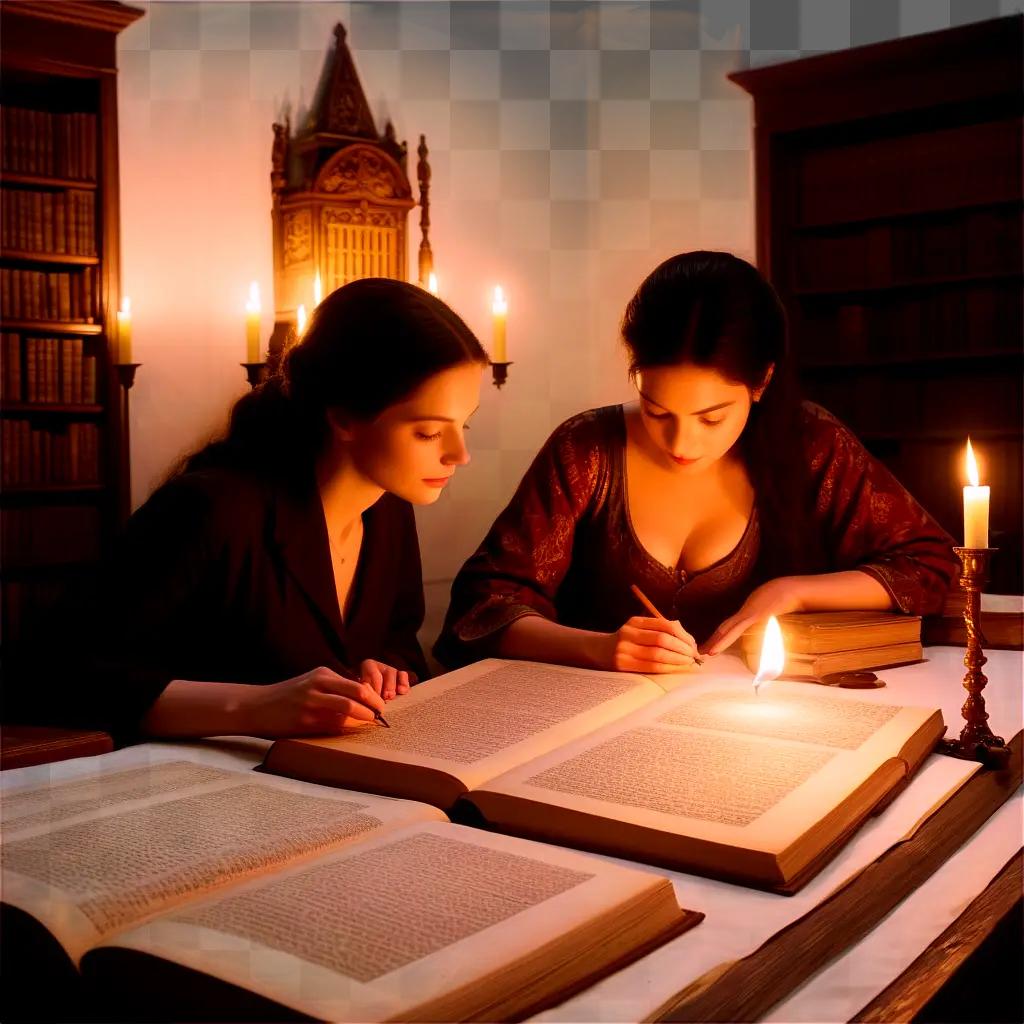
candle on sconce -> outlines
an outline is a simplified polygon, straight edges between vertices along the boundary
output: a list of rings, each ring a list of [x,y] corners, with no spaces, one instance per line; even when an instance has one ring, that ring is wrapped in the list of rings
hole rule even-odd
[[[261,305],[258,285],[256,281],[250,283],[249,296],[246,306],[246,320],[247,362],[252,363],[260,362],[260,331]]]
[[[320,304],[322,300],[322,285],[320,273],[317,270],[314,280],[313,288],[314,308]]]
[[[493,343],[492,362],[499,363],[507,362],[506,326],[507,322],[507,303],[501,286],[495,286],[492,306],[493,322]]]
[[[296,315],[297,319],[297,334],[300,339],[305,332],[307,321],[307,316],[305,306],[304,304],[299,304]]]
[[[778,621],[775,616],[771,616],[766,622],[758,671],[753,681],[753,685],[755,694],[759,693],[760,689],[782,674],[785,666],[785,651],[783,639]]]
[[[118,337],[118,362],[125,364],[131,363],[132,359],[131,324],[131,307],[130,298],[124,297],[122,301],[122,308],[117,313]]]
[[[979,486],[979,471],[971,443],[968,437],[966,449],[966,469],[969,485],[963,488],[964,514],[964,548],[982,549],[989,547],[989,520],[990,486]]]
[[[436,274],[433,272],[429,272],[427,288],[429,292],[436,296],[438,295],[438,282]]]

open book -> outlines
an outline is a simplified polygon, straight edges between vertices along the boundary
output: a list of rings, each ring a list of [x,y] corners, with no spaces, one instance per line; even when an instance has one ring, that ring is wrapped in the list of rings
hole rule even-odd
[[[806,685],[777,683],[755,695],[749,676],[702,681],[698,675],[663,677],[660,684],[644,676],[490,659],[431,680],[388,706],[389,730],[370,725],[337,737],[276,741],[265,758],[264,770],[315,781],[417,799],[460,813],[468,805],[500,830],[786,892],[796,891],[834,854],[852,831],[916,770],[945,730],[939,710],[896,706],[844,692],[810,690]]]
[[[73,964],[98,998],[98,1019],[223,1019],[426,1020],[505,1019],[531,1013],[616,969],[702,918],[679,907],[669,880],[570,851],[452,824],[436,808],[332,790],[186,761],[165,761],[3,794],[3,893],[6,982],[17,976],[16,954],[52,945],[67,961],[45,977],[73,976]],[[40,965],[25,958],[39,996]]]

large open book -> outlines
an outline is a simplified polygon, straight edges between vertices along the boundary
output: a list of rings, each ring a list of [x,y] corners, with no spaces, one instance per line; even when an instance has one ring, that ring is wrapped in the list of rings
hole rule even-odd
[[[460,814],[468,804],[499,830],[787,892],[795,891],[821,867],[854,829],[913,773],[945,731],[939,710],[898,706],[848,693],[777,682],[755,695],[749,676],[701,681],[699,676],[665,677],[660,684],[641,676],[491,659],[423,683],[387,708],[391,730],[371,725],[337,737],[276,741],[263,764],[268,771],[320,782],[421,800]]]
[[[18,976],[17,954],[52,945],[100,997],[94,1009],[101,1019],[219,1019],[430,1020],[507,1019],[533,1012],[619,967],[700,920],[701,915],[679,909],[670,880],[570,851],[450,823],[431,806],[315,787],[186,761],[165,761],[4,794],[2,844],[5,983]],[[27,959],[39,994],[40,965]],[[46,973],[55,984],[63,967]]]

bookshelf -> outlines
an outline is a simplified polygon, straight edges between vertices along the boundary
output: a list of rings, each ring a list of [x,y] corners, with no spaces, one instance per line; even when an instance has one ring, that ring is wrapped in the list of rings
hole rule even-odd
[[[122,433],[124,397],[115,376],[113,326],[120,295],[117,123],[116,36],[144,12],[108,0],[6,0],[0,7],[0,102],[4,111],[0,128],[0,591],[5,648],[40,619],[70,584],[96,566],[128,510],[131,496]]]
[[[758,263],[779,291],[787,312],[804,393],[842,418],[955,538],[962,537],[963,448],[968,432],[982,456],[985,480],[992,488],[991,543],[999,549],[989,590],[1021,593],[1022,397],[1024,339],[1024,165],[1022,161],[1022,16],[1014,16],[732,74],[754,99]]]

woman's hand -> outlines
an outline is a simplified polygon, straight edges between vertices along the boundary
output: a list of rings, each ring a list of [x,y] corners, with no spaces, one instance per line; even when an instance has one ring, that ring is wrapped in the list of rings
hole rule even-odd
[[[369,682],[348,679],[325,667],[319,667],[302,675],[274,684],[252,687],[248,711],[250,733],[268,738],[288,736],[338,734],[344,727],[374,722],[374,712],[384,709],[384,700]]]
[[[721,623],[702,648],[706,654],[712,656],[720,653],[732,644],[746,630],[770,617],[802,610],[802,599],[800,585],[796,578],[780,577],[764,584],[754,590],[736,613]]]
[[[686,632],[678,621],[649,617],[634,616],[615,632],[604,637],[600,660],[601,667],[615,670],[642,673],[670,673],[688,669],[693,666],[698,650],[694,638]]]
[[[382,662],[370,659],[364,659],[360,666],[360,680],[372,686],[375,691],[386,701],[391,700],[395,697],[407,693],[411,685],[417,683],[418,679],[415,673],[395,668]]]

